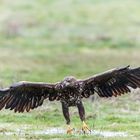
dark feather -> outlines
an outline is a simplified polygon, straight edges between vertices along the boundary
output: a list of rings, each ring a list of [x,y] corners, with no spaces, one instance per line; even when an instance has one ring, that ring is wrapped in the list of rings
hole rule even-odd
[[[51,97],[50,101],[51,100],[55,100],[55,99],[57,96],[57,92],[55,90],[55,84],[38,83],[26,82],[20,82],[11,86],[10,88],[6,89],[0,90],[0,110],[5,107],[5,109],[15,110],[13,111],[18,112],[23,112],[25,109],[27,112],[31,109],[33,109],[43,104],[43,102],[47,97]]]
[[[87,90],[92,86],[98,90],[95,90],[100,97],[108,97],[117,96],[125,93],[130,92],[130,91],[129,87],[134,88],[140,88],[140,67],[138,68],[131,69],[128,65],[127,67],[113,69],[100,74],[94,76],[82,81],[83,82],[83,86],[84,90]],[[91,90],[87,91],[90,92],[90,91]]]

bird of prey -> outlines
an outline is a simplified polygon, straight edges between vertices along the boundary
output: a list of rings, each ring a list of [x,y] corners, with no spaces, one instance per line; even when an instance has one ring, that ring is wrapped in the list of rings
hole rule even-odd
[[[83,80],[77,80],[75,77],[71,76],[65,78],[61,81],[54,84],[49,83],[37,82],[33,82],[23,81],[16,83],[9,87],[0,90],[0,110],[3,108],[13,110],[16,112],[21,112],[28,111],[42,105],[44,100],[47,99],[51,101],[59,100],[60,101],[62,105],[62,109],[65,120],[66,118],[66,123],[68,127],[67,132],[69,134],[71,134],[73,130],[70,126],[70,122],[69,109],[70,106],[76,106],[78,109],[79,114],[80,118],[83,123],[82,128],[83,132],[91,131],[85,122],[85,112],[84,107],[82,102],[82,98],[87,98],[96,93],[101,97],[106,97],[106,98],[114,96],[116,97],[125,93],[126,93],[130,92],[131,88],[136,89],[136,88],[140,88],[140,67],[134,68],[130,68],[130,66],[124,66],[126,67],[116,68],[112,69],[103,73],[96,75],[93,76]]]

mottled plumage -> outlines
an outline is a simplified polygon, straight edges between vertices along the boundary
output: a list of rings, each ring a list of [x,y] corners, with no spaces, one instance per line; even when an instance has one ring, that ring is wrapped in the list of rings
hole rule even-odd
[[[0,110],[3,108],[13,110],[16,112],[24,112],[26,109],[27,113],[31,109],[37,108],[37,107],[42,105],[44,100],[47,99],[51,101],[58,100],[60,100],[62,104],[62,108],[64,116],[68,124],[70,123],[69,112],[69,110],[68,110],[70,106],[77,106],[78,108],[80,117],[83,122],[85,119],[85,113],[84,108],[82,102],[82,98],[87,98],[96,93],[101,97],[110,97],[115,96],[115,97],[122,94],[130,92],[130,88],[128,87],[134,88],[132,89],[140,88],[140,67],[131,69],[128,65],[127,67],[120,68],[116,68],[94,76],[86,79],[84,80],[77,80],[76,78],[72,76],[64,78],[64,80],[54,84],[50,84],[41,82],[29,82],[23,81],[16,83],[10,87],[9,88],[1,89],[0,92]]]

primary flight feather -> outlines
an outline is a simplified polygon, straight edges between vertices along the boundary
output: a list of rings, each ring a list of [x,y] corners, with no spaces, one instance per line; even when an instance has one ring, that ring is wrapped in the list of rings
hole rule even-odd
[[[89,129],[85,123],[85,112],[84,107],[82,103],[82,98],[87,98],[95,93],[96,93],[101,97],[110,97],[115,96],[115,97],[122,94],[130,92],[130,87],[134,89],[139,88],[140,88],[140,67],[136,68],[131,68],[128,66],[121,68],[116,68],[105,72],[91,77],[84,80],[77,80],[75,77],[71,76],[64,78],[65,79],[55,84],[51,84],[40,82],[32,82],[22,81],[14,84],[8,88],[2,89],[0,91],[0,110],[4,108],[7,109],[13,110],[16,112],[24,112],[26,109],[27,113],[31,109],[37,108],[37,107],[42,105],[45,99],[49,99],[50,101],[59,100],[61,101],[63,114],[65,118],[68,125],[70,124],[69,109],[70,106],[77,106],[79,112],[80,118],[83,122],[83,131],[88,130],[90,130]],[[67,133],[71,133],[72,129],[68,128]]]

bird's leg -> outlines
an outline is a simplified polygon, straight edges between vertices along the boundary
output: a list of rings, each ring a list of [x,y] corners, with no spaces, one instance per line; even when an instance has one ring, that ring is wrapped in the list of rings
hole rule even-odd
[[[82,102],[81,102],[77,104],[78,109],[80,118],[83,123],[82,128],[83,133],[91,132],[91,131],[85,122],[85,110]]]
[[[62,109],[65,120],[66,118],[67,130],[67,134],[72,134],[73,128],[70,127],[70,122],[69,109],[67,105],[68,104],[66,104],[62,102]]]

